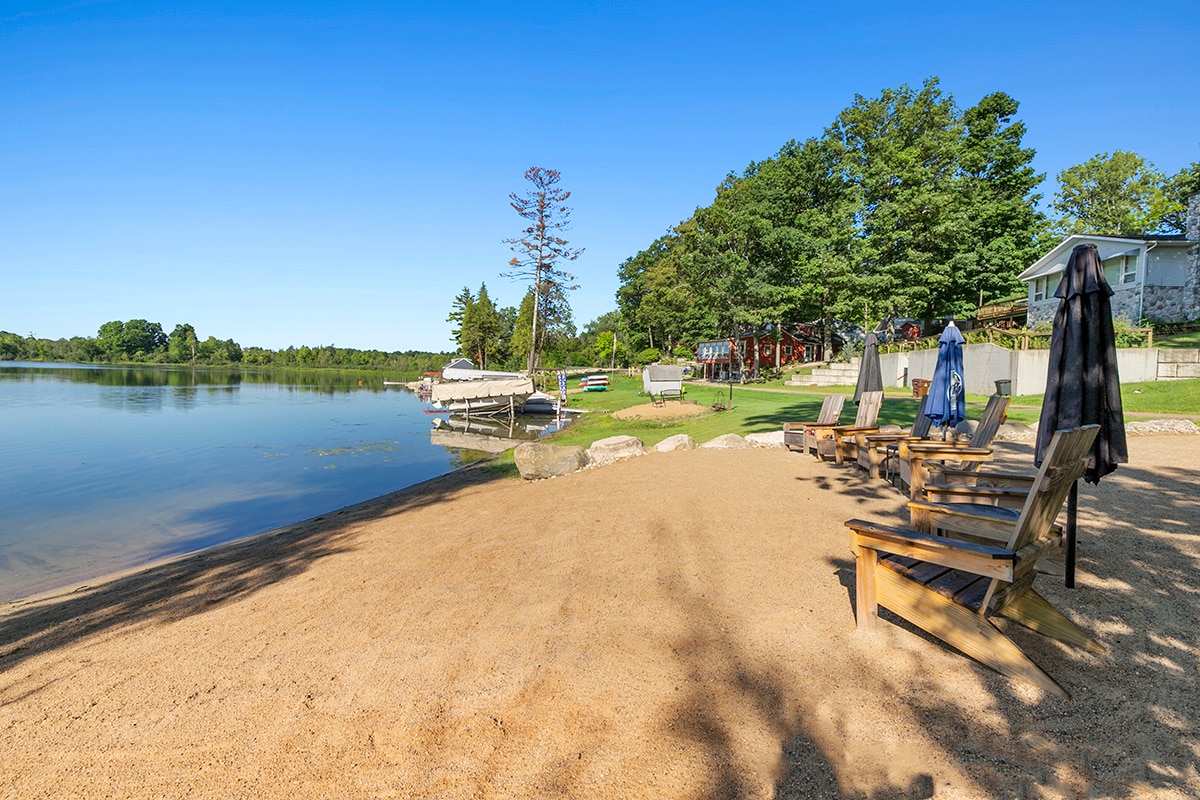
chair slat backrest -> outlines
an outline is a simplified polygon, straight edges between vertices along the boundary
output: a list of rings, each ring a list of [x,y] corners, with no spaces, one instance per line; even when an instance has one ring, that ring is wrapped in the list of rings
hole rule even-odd
[[[928,400],[928,394],[921,397],[914,421],[910,431],[912,437],[923,439],[928,438],[932,425],[932,419],[924,414]]]
[[[1070,488],[1086,471],[1090,451],[1099,429],[1099,425],[1090,425],[1079,428],[1058,431],[1054,434],[1006,548],[1015,552],[1048,532],[1061,510]]]
[[[817,421],[818,424],[834,424],[838,422],[845,400],[845,395],[826,395]]]
[[[1099,429],[1098,424],[1055,432],[1019,517],[1005,548],[1014,553],[1044,535],[1048,535],[1051,527],[1060,512],[1072,484],[1085,473],[1090,449]],[[998,591],[1008,581],[993,578],[986,591],[980,609],[981,614],[989,612],[995,598],[1000,604],[1007,601],[998,599],[1006,592]],[[1035,564],[1024,564],[1021,570],[1024,574],[1023,580],[1029,581]]]
[[[994,395],[989,398],[988,403],[971,437],[970,444],[971,448],[985,448],[989,447],[997,434],[1000,426],[1005,420],[1008,407],[1011,401],[1011,397]]]
[[[855,423],[855,427],[865,428],[875,426],[881,405],[883,395],[882,391],[863,392],[860,398]]]

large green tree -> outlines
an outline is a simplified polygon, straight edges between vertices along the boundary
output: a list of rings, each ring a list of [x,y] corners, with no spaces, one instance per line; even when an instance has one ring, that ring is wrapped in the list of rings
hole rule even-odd
[[[1096,155],[1081,164],[1064,169],[1057,177],[1059,185],[1052,206],[1060,214],[1059,229],[1062,234],[1080,233],[1094,235],[1139,236],[1154,232],[1160,225],[1162,215],[1168,204],[1163,190],[1165,175],[1136,153],[1127,150]]]

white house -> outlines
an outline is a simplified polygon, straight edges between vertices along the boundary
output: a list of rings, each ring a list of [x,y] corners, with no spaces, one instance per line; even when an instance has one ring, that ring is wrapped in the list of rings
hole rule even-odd
[[[1134,323],[1147,319],[1168,322],[1182,322],[1200,319],[1200,264],[1188,250],[1194,250],[1197,242],[1181,236],[1116,237],[1102,236],[1070,235],[1019,275],[1028,285],[1028,325],[1052,321],[1059,301],[1053,296],[1074,246],[1088,243],[1096,245],[1108,282],[1115,293],[1111,300],[1114,319],[1122,317]]]

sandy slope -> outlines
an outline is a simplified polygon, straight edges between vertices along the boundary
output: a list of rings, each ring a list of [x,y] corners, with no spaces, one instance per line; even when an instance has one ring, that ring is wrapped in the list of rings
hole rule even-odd
[[[1110,649],[1100,656],[1074,651],[1017,628],[1012,635],[1075,696],[1066,703],[993,673],[894,618],[873,635],[853,628],[853,566],[842,521],[852,516],[900,521],[904,501],[891,487],[784,450],[698,451],[651,455],[534,485],[467,471],[310,523],[71,594],[0,609],[0,797],[622,797],[655,798],[865,797],[1186,797],[1200,785],[1200,634],[1200,523],[1196,437],[1131,438],[1132,464],[1082,494],[1080,580],[1074,591],[1042,575],[1038,587]],[[1028,460],[1029,446],[1005,445],[1007,457]]]

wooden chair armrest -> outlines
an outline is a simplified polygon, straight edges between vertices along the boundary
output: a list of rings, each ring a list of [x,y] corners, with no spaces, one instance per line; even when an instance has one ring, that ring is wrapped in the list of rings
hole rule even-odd
[[[941,459],[957,461],[986,461],[992,458],[993,450],[989,448],[967,448],[945,447],[940,443],[928,442],[910,442],[908,446],[909,458],[917,457],[929,460],[937,460]]]
[[[872,446],[891,444],[895,444],[901,441],[910,439],[915,441],[919,441],[918,437],[913,437],[909,432],[900,432],[898,433],[874,433],[866,434],[865,438],[867,445]]]
[[[851,531],[851,541],[854,549],[864,548],[917,559],[971,572],[979,575],[1007,580],[1012,580],[1015,553],[1003,548],[946,538],[856,519],[844,523]]]
[[[805,429],[824,428],[836,427],[837,423],[799,422],[784,422],[784,431],[797,431]]]

